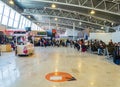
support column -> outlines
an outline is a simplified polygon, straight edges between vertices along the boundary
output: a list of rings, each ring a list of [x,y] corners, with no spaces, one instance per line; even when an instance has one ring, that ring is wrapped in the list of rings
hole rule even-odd
[[[109,27],[105,27],[105,32],[108,33],[109,33]]]
[[[50,22],[50,18],[49,20],[49,31],[50,29],[51,23]]]
[[[73,23],[73,40],[75,40],[75,23]]]
[[[120,25],[119,25],[116,30],[116,32],[120,31]]]

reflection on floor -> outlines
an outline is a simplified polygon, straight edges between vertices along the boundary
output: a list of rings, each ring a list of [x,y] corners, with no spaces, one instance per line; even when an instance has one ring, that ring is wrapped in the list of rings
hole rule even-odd
[[[35,54],[31,56],[25,57],[18,57],[14,55],[14,52],[10,53],[2,53],[2,56],[0,56],[0,87],[120,87],[119,82],[120,84],[120,66],[118,66],[112,63],[107,61],[105,58],[105,56],[100,56],[88,53],[82,53],[72,48],[68,48],[48,47],[46,48],[42,47],[39,47],[35,48]],[[65,72],[70,74],[77,79],[73,81],[57,82],[53,82],[46,79],[45,77],[48,73],[52,73],[53,72]]]

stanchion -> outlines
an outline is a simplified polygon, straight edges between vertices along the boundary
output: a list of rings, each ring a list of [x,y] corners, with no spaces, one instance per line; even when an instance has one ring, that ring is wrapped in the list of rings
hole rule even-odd
[[[15,56],[17,56],[17,45],[15,48]]]

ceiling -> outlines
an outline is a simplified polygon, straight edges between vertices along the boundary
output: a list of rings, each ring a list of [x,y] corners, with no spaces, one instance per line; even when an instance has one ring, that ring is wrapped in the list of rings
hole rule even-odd
[[[120,25],[120,0],[14,0],[16,7],[20,9],[21,14],[26,15],[24,16],[31,15],[34,19],[31,20],[36,23],[38,23],[39,22],[41,27],[43,25],[47,25],[50,23],[54,26],[58,25],[60,27],[70,27],[72,28],[74,22],[76,26],[76,29],[84,29],[88,27],[96,29],[101,29],[101,27],[112,27]],[[93,15],[90,14],[91,10],[94,10],[95,12],[95,14]],[[56,8],[52,8],[51,5],[54,4],[56,5]],[[2,0],[3,2],[8,3],[9,0]],[[53,20],[56,18],[58,18],[58,20]]]

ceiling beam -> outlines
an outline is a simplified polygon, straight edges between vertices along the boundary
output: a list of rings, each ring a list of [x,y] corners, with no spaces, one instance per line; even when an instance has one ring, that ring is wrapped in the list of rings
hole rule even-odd
[[[100,18],[98,18],[94,19],[94,17],[92,18],[93,17],[90,18],[89,16],[85,16],[84,18],[84,15],[82,19],[82,16],[78,15],[76,15],[78,14],[74,12],[70,13],[70,11],[67,11],[67,14],[63,12],[62,13],[60,9],[60,12],[55,13],[55,10],[50,11],[48,12],[44,9],[45,10],[41,10],[37,9],[39,10],[33,9],[26,9],[25,8],[24,13],[21,14],[26,15],[35,15],[33,16],[38,15],[42,16],[41,15],[48,17],[50,16],[51,17],[56,17],[69,20],[80,22],[88,23],[93,25],[102,26],[108,26],[104,24],[104,21],[108,22],[105,20],[100,20]],[[103,24],[99,24],[99,21],[102,21]],[[95,20],[97,21],[92,21],[92,19]],[[87,21],[86,19],[87,17]],[[112,23],[111,21],[110,23]],[[68,14],[69,13],[71,14]]]
[[[118,12],[113,12],[106,9],[95,8],[95,7],[88,7],[83,5],[73,4],[72,3],[68,3],[68,2],[53,1],[55,0],[49,1],[49,0],[33,0],[37,2],[44,2],[44,3],[49,3],[51,4],[54,3],[54,4],[67,5],[68,6],[80,7],[85,9],[96,10],[96,11],[105,12],[105,13],[110,13],[110,14],[119,15],[120,16],[119,10]],[[28,2],[28,1],[25,1],[25,0],[21,0],[20,2],[22,3],[25,3]],[[103,0],[104,1],[104,3],[108,3],[105,0]],[[29,2],[32,1],[32,0],[29,0]],[[106,8],[106,4],[104,4]],[[115,3],[113,2],[113,3]],[[87,0],[86,1],[87,1]],[[19,2],[19,1],[18,1]]]

